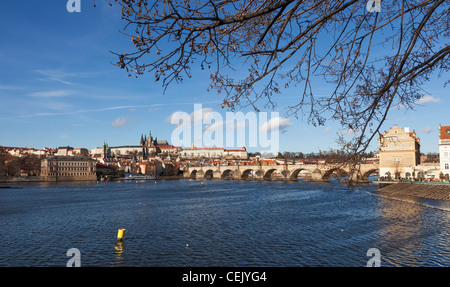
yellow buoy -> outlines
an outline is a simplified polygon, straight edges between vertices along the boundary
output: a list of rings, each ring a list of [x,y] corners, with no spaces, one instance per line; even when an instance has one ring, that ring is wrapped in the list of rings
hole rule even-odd
[[[122,241],[124,237],[125,233],[125,229],[118,229],[117,239],[118,241]]]

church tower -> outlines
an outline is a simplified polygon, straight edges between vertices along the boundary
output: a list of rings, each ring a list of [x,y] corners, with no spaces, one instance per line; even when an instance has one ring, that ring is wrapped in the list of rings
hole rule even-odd
[[[153,147],[153,137],[152,139],[151,131],[149,131],[149,135],[146,141],[146,146],[149,148]]]
[[[109,146],[108,148],[108,144],[105,142],[104,141],[103,148],[103,158],[105,159],[109,157],[110,157],[110,151],[111,153]]]

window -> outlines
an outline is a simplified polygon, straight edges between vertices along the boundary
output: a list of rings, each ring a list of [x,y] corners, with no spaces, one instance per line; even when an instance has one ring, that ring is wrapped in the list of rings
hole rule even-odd
[[[447,163],[445,163],[445,169],[449,169],[449,164]]]
[[[394,158],[394,164],[400,164],[401,159],[399,158]]]

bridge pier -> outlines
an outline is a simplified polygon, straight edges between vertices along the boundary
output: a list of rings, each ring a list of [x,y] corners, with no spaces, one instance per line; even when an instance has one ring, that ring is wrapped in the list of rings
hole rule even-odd
[[[326,177],[325,179],[322,173],[319,169],[316,169],[315,171],[311,173],[312,181],[317,182],[329,182],[329,177],[327,181]]]
[[[330,178],[334,172],[339,170],[347,174],[352,181],[359,182],[368,182],[368,176],[373,172],[378,170],[378,165],[370,164],[363,165],[357,173],[353,173],[348,167],[340,165],[288,165],[278,165],[230,166],[224,166],[218,165],[214,167],[209,165],[201,166],[186,166],[183,170],[183,178],[188,179],[217,179],[250,180],[268,180],[266,181],[272,180],[272,175],[275,171],[281,180],[286,181],[298,181],[298,176],[300,172],[305,171],[311,176],[312,181],[317,182],[329,182]]]
[[[221,175],[222,175],[220,171],[221,170],[217,170],[213,172],[213,179],[221,179]]]

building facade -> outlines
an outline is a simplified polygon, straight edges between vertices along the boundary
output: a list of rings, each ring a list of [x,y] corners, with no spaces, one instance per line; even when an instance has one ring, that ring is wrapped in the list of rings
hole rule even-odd
[[[177,146],[170,145],[167,140],[158,140],[151,135],[150,131],[147,139],[147,136],[141,135],[140,144],[138,145],[134,145],[120,146],[110,147],[105,141],[102,147],[97,147],[91,150],[91,154],[98,158],[100,154],[104,158],[108,158],[118,156],[137,156],[140,160],[144,160],[151,156],[159,154],[176,154],[181,151],[181,147]]]
[[[443,175],[448,179],[450,175],[450,126],[441,126],[440,124],[439,129],[439,153],[440,165],[440,169]]]
[[[407,128],[403,129],[395,124],[391,129],[380,136],[379,141],[379,177],[396,178],[410,178],[415,176],[415,167],[420,164],[420,140],[414,131],[412,132]]]
[[[92,181],[97,179],[96,170],[96,160],[83,156],[51,156],[41,161],[41,175],[45,181]]]
[[[235,149],[213,148],[207,148],[205,147],[201,148],[197,148],[194,146],[191,148],[186,148],[181,150],[180,154],[182,158],[193,159],[207,158],[210,159],[248,159],[248,154],[245,147],[241,149]]]

